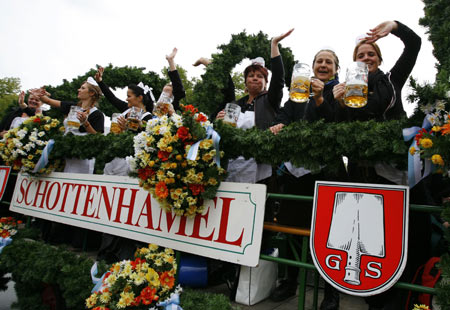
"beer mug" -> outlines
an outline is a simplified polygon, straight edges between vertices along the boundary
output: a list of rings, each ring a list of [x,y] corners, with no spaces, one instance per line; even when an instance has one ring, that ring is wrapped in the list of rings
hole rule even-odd
[[[160,117],[164,115],[172,114],[174,111],[173,104],[172,106],[173,98],[174,97],[169,94],[170,93],[162,92],[158,100],[153,109],[153,114],[154,114]]]
[[[142,116],[142,109],[133,106],[128,114],[127,119],[127,126],[128,130],[136,131],[139,129],[141,114]]]
[[[346,76],[346,83],[344,97],[344,103],[348,106],[354,108],[359,108],[363,107],[367,104],[368,84],[368,68],[366,64],[362,62],[355,62],[347,69]]]
[[[67,126],[70,130],[73,129],[79,129],[80,126],[80,122],[77,116],[77,113],[83,111],[81,107],[74,105],[70,107],[70,110],[67,119]]]
[[[118,117],[122,116],[121,115],[121,113],[113,113],[111,119],[111,123],[110,132],[117,134],[121,132],[121,129],[118,123]]]
[[[289,93],[290,100],[300,103],[308,101],[310,96],[310,91],[311,77],[310,79],[311,70],[308,64],[303,63],[299,63],[294,65],[291,82],[290,92]]]
[[[241,107],[237,104],[233,103],[227,103],[224,110],[225,114],[223,121],[235,127],[236,127],[239,116],[241,111]]]

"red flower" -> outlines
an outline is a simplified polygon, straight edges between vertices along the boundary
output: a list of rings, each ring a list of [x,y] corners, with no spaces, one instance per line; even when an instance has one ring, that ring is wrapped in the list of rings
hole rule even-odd
[[[187,112],[191,112],[193,114],[197,113],[198,111],[199,110],[192,105],[186,105],[185,107],[184,105],[184,110]]]
[[[38,117],[34,119],[33,122],[36,123],[40,123],[41,119]]]
[[[420,129],[418,133],[416,135],[414,139],[415,139],[418,144],[419,142],[419,140],[423,138],[423,135],[427,133],[426,129],[422,128],[423,129]]]
[[[153,300],[157,300],[159,296],[155,296],[156,290],[155,288],[152,288],[148,286],[142,290],[140,295],[142,303],[146,305],[147,305],[151,304]]]
[[[189,129],[183,126],[182,125],[179,129],[178,127],[177,133],[178,137],[183,141],[184,141],[190,138]]]
[[[157,183],[155,189],[155,194],[160,198],[165,198],[167,197],[169,192],[167,187],[165,183],[162,181],[161,181]]]
[[[162,160],[163,161],[167,161],[169,158],[170,153],[168,152],[162,151],[158,151],[158,158]]]
[[[6,238],[10,236],[10,235],[8,231],[9,230],[4,229],[1,233],[1,237],[4,238]]]
[[[155,174],[156,172],[152,169],[148,167],[144,168],[146,169],[138,169],[138,174],[139,178],[145,181],[146,180],[151,176]]]
[[[201,114],[199,114],[196,119],[197,122],[205,122],[207,121],[207,117],[205,115]]]
[[[193,192],[191,193],[195,196],[198,195],[203,192],[204,192],[204,186],[200,184],[189,184],[189,189]]]
[[[169,272],[165,271],[167,272],[163,272],[160,276],[160,280],[163,286],[165,286],[169,288],[170,289],[174,286],[175,280],[175,278],[169,274]]]

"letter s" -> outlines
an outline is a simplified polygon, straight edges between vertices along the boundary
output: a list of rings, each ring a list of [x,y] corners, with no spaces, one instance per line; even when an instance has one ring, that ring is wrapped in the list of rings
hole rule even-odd
[[[340,263],[342,259],[340,255],[328,255],[326,258],[325,263],[326,265],[329,269],[340,270]],[[330,265],[330,260],[333,264],[334,265]],[[334,258],[333,260],[331,259]]]
[[[376,274],[370,274],[366,269],[365,274],[365,276],[371,278],[377,279],[381,277],[381,269],[382,265],[381,263],[373,262],[369,262],[367,265],[367,269]],[[371,266],[374,265],[378,266],[378,268],[375,268]]]

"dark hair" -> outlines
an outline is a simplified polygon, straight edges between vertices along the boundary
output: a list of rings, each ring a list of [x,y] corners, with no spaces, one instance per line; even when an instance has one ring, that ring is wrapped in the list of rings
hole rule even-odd
[[[152,112],[153,110],[153,101],[150,95],[150,91],[145,94],[144,93],[144,89],[143,89],[135,84],[131,84],[129,85],[128,86],[128,90],[129,89],[133,92],[135,96],[142,96],[143,98],[143,103],[145,107],[148,112]]]
[[[268,83],[268,70],[264,67],[260,65],[256,64],[252,64],[247,67],[246,68],[244,71],[244,81],[245,81],[249,73],[253,72],[258,71],[262,73],[265,79],[265,82]]]

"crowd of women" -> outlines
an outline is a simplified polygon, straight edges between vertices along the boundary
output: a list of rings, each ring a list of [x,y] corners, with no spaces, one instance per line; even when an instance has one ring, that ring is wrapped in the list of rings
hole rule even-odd
[[[331,48],[319,50],[312,61],[313,78],[311,82],[311,97],[303,104],[288,99],[282,106],[285,70],[278,46],[279,42],[292,34],[293,29],[272,39],[270,66],[272,75],[269,83],[268,71],[262,58],[256,59],[244,70],[245,96],[235,101],[233,84],[230,76],[228,86],[222,91],[226,94],[225,102],[218,104],[216,111],[211,117],[222,120],[225,116],[225,103],[234,101],[241,110],[236,126],[244,130],[254,127],[277,134],[286,126],[299,120],[314,121],[323,119],[327,122],[337,122],[372,119],[382,121],[406,117],[402,102],[402,89],[415,64],[422,40],[410,29],[399,21],[386,21],[371,29],[354,47],[353,60],[365,63],[368,68],[368,94],[367,105],[357,109],[346,106],[343,102],[345,83],[339,81],[339,58]],[[79,87],[78,102],[65,102],[53,98],[42,88],[31,91],[26,105],[23,92],[19,99],[20,107],[4,118],[0,126],[2,132],[19,125],[27,117],[41,112],[41,104],[45,103],[67,115],[73,105],[81,107],[77,115],[81,126],[76,130],[70,130],[75,135],[104,133],[104,115],[96,106],[102,93],[121,113],[117,120],[121,131],[127,128],[126,119],[134,109],[139,109],[139,121],[145,121],[156,116],[153,111],[157,102],[153,96],[151,88],[141,83],[128,85],[126,102],[117,98],[103,80],[104,69],[100,67],[94,78],[90,78]],[[342,168],[337,174],[331,175],[324,168],[317,175],[302,167],[297,167],[288,162],[282,163],[276,167],[240,157],[230,161],[228,165],[228,181],[266,184],[270,192],[313,196],[314,180],[331,180],[378,183],[393,183],[375,172],[374,167],[362,167],[356,158],[349,158],[346,167],[342,161]],[[280,223],[308,228],[311,221],[311,203],[288,201],[281,202],[281,207],[276,216]],[[98,257],[111,261],[127,258],[134,251],[135,245],[134,241],[118,237],[103,235]],[[162,94],[170,99],[173,109],[169,113],[179,110],[179,102],[185,97],[185,92],[174,61],[177,52],[176,48],[166,58],[168,62],[170,83],[164,86]],[[390,34],[396,36],[404,43],[404,49],[394,66],[386,73],[380,69],[383,58],[376,41]],[[421,223],[422,230],[409,230],[414,237],[409,239],[419,244],[419,248],[410,242],[409,252],[416,255],[412,261],[411,270],[428,258],[426,247],[429,235],[424,218],[410,218],[410,225]],[[292,268],[272,296],[273,300],[279,301],[296,294],[298,268]],[[370,309],[400,309],[400,300],[392,290],[384,294],[366,299]],[[93,160],[66,159],[65,172],[93,173]],[[105,174],[118,175],[127,175],[129,171],[125,158],[116,158],[105,166]],[[339,293],[326,284],[324,297],[320,309],[339,309]],[[430,201],[430,195],[422,195],[428,190],[426,184],[418,184],[417,195],[412,191],[412,202],[440,205],[441,201]],[[210,60],[201,57],[194,65],[209,65]],[[270,208],[266,206],[266,213],[270,214]]]

